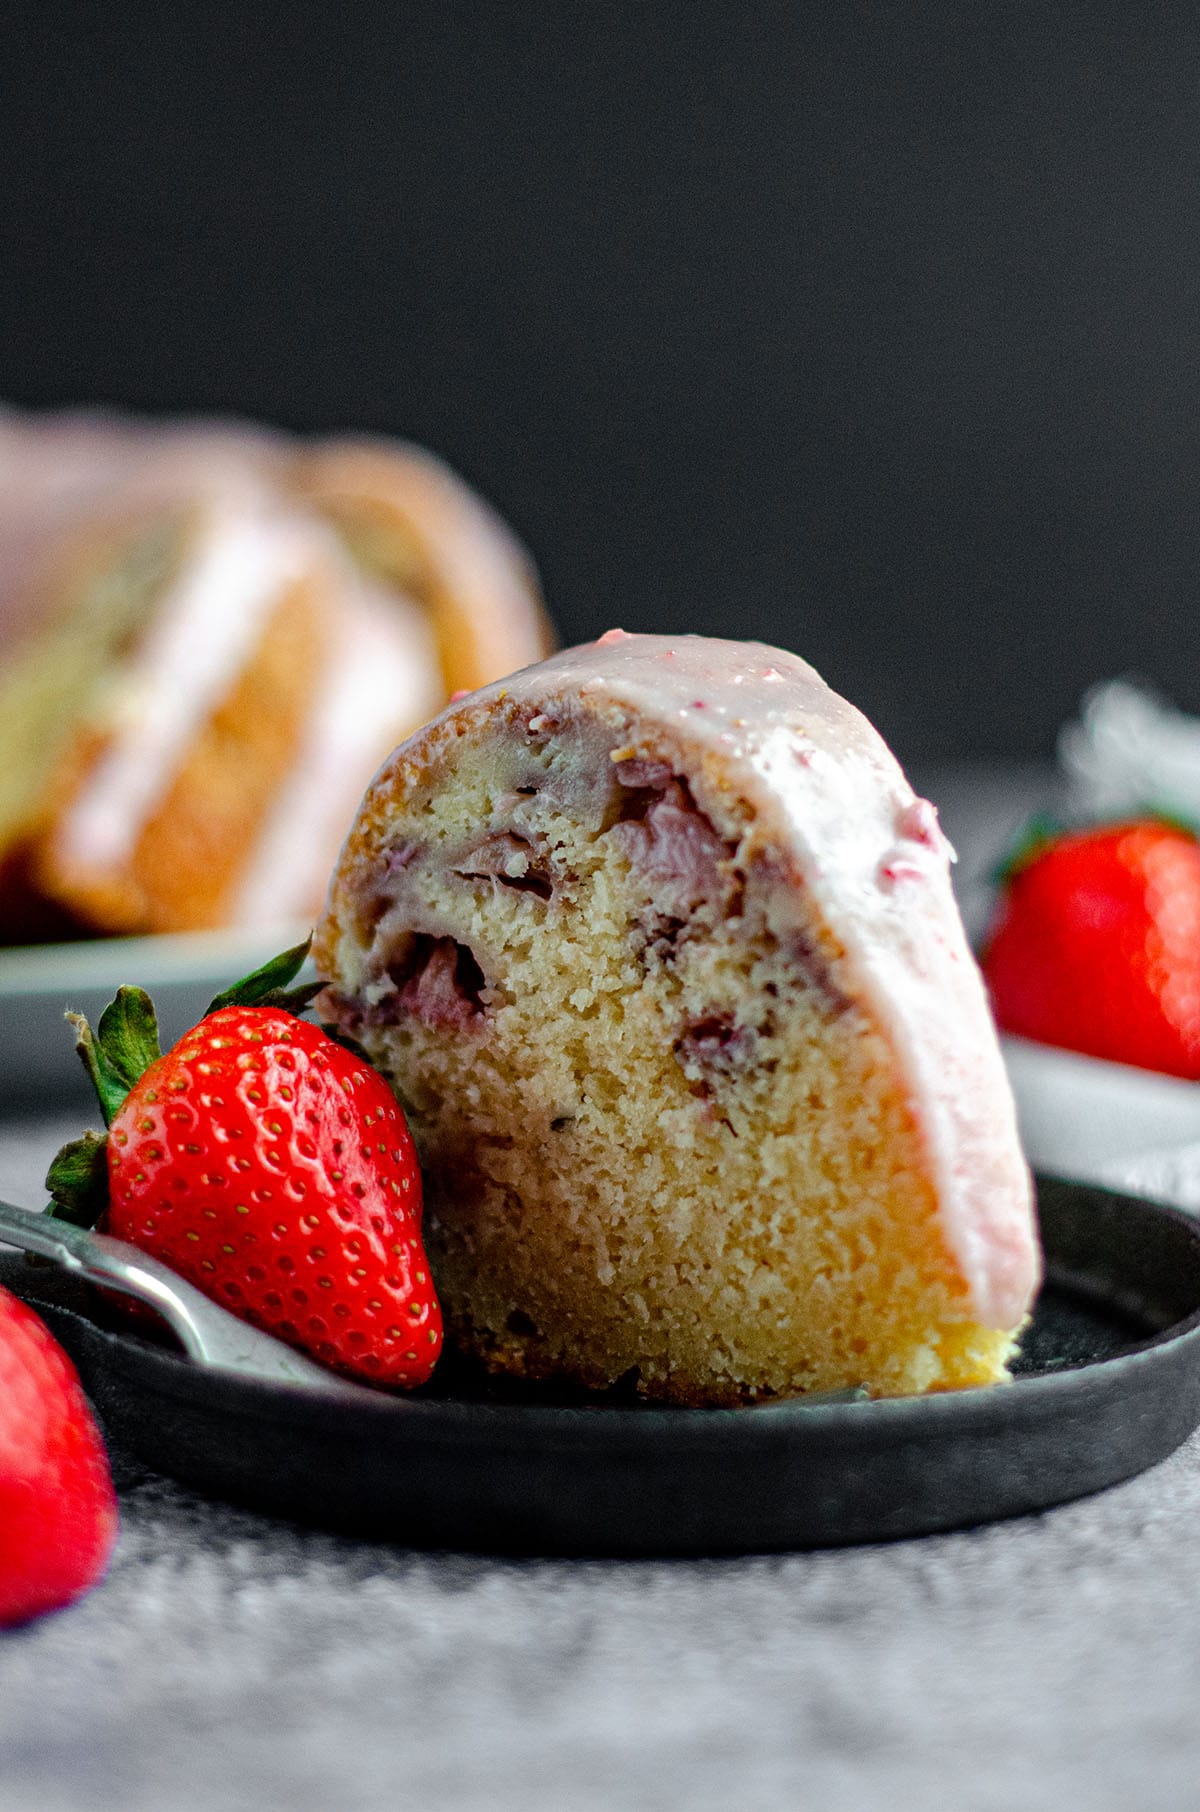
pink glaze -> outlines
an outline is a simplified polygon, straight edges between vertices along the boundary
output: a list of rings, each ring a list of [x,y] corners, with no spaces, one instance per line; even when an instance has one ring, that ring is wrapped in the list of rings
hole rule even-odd
[[[897,818],[896,827],[898,836],[924,845],[935,852],[948,854],[951,861],[955,859],[953,851],[941,828],[936,807],[928,800],[915,797],[910,804],[902,809]]]
[[[922,880],[927,872],[919,863],[906,858],[902,853],[894,856],[881,863],[879,872],[881,880],[886,883],[894,883],[906,880]]]

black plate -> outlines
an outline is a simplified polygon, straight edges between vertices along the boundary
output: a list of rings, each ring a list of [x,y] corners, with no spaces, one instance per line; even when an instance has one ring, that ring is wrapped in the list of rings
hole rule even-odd
[[[434,1392],[400,1399],[364,1392],[361,1405],[205,1373],[172,1350],[113,1329],[97,1296],[57,1273],[28,1268],[18,1256],[0,1261],[0,1278],[39,1308],[74,1358],[109,1433],[144,1462],[207,1492],[323,1526],[416,1544],[544,1553],[690,1555],[778,1550],[911,1536],[1033,1511],[1110,1486],[1167,1456],[1200,1421],[1200,1225],[1175,1211],[1103,1189],[1042,1179],[1038,1200],[1048,1273],[1013,1385],[920,1398],[806,1406],[798,1402],[731,1410],[682,1410],[554,1399],[532,1390],[503,1394],[451,1363]]]

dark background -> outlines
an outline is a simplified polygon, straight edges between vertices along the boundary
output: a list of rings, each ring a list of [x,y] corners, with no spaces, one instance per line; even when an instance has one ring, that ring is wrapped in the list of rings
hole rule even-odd
[[[501,506],[535,550],[561,631],[574,640],[611,626],[756,635],[794,645],[869,712],[906,759],[1045,752],[1083,687],[1103,674],[1137,669],[1200,709],[1200,10],[1194,6],[779,1],[394,0],[370,6],[87,6],[23,0],[4,9],[0,85],[0,392],[28,405],[105,400],[149,410],[233,410],[309,430],[356,424],[406,433],[439,449]]]

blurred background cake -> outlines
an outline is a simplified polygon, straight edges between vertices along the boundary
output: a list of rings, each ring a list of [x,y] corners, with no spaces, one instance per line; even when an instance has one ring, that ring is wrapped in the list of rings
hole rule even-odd
[[[502,523],[445,465],[420,449],[396,442],[339,440],[309,446],[253,427],[219,423],[150,424],[107,414],[28,415],[0,415],[0,937],[11,943],[82,933],[158,931],[272,924],[313,913],[358,795],[394,742],[439,708],[453,690],[491,680],[546,653],[551,636],[529,559]]]

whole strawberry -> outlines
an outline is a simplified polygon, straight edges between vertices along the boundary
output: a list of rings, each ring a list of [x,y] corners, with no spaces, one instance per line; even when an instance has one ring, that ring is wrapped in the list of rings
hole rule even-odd
[[[11,1625],[66,1604],[98,1582],[105,1570],[117,1535],[117,1507],[104,1446],[71,1363],[33,1311],[0,1288],[0,1625]]]
[[[48,1179],[58,1212],[92,1222],[154,1254],[231,1310],[344,1373],[376,1384],[411,1387],[427,1380],[441,1351],[442,1323],[421,1239],[421,1182],[416,1152],[401,1110],[383,1079],[362,1058],[289,1010],[304,997],[281,993],[308,949],[302,945],[215,1001],[206,1016],[165,1055],[159,1055],[152,1005],[139,989],[122,989],[93,1032],[77,1019],[78,1040],[109,1124],[108,1138],[79,1141],[61,1153]]]
[[[1192,1079],[1200,1078],[1200,841],[1164,821],[1145,820],[1066,833],[1035,849],[1013,872],[982,962],[998,1021],[1007,1031],[1092,1055]]]

